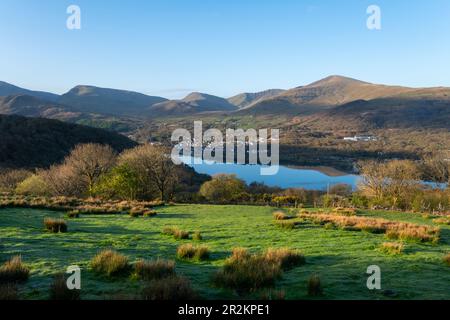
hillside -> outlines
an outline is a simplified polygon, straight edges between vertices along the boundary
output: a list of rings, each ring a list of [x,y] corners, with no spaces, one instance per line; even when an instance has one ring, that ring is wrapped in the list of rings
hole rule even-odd
[[[158,116],[188,115],[193,113],[197,113],[218,111],[222,111],[224,112],[236,110],[238,108],[225,99],[216,96],[195,92],[190,94],[181,100],[172,100],[157,104],[156,104],[149,108],[150,113],[153,117]]]
[[[73,124],[66,123],[55,120],[0,115],[0,167],[46,167],[63,160],[66,155],[72,150],[74,146],[80,143],[94,143],[107,144],[118,151],[135,146],[137,144],[124,136],[109,131]]]
[[[56,101],[60,97],[57,95],[52,93],[39,91],[34,91],[26,89],[10,84],[6,82],[0,81],[0,97],[2,96],[21,95],[27,95],[31,96],[50,101]]]
[[[306,118],[302,125],[308,125],[321,130],[337,130],[350,129],[364,131],[371,129],[391,129],[395,128],[406,129],[450,129],[450,88],[432,88],[428,89],[418,89],[394,96],[366,101],[368,100],[357,100],[314,115]]]
[[[145,114],[146,110],[154,104],[166,101],[167,99],[159,97],[150,96],[135,92],[122,90],[102,88],[91,86],[77,86],[68,92],[60,97],[58,102],[62,104],[71,106],[76,110],[81,112],[103,114],[121,116],[141,116]]]
[[[328,109],[357,100],[368,100],[396,95],[414,90],[414,89],[396,86],[389,86],[373,84],[341,76],[331,76],[306,86],[294,88],[272,98],[254,104],[250,107],[240,111],[239,114],[250,114],[257,115],[286,113],[293,115],[300,115],[311,114],[323,110]]]
[[[243,93],[239,94],[227,99],[230,103],[236,106],[241,109],[244,108],[248,107],[263,100],[277,96],[285,92],[285,90],[279,89],[271,89],[267,90],[255,93]]]

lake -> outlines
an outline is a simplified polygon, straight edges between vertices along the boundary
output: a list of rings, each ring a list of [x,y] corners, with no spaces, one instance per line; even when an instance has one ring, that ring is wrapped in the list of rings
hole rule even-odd
[[[331,168],[322,168],[318,169],[310,168],[299,168],[284,166],[280,166],[278,174],[270,176],[264,176],[260,174],[260,169],[264,166],[258,165],[245,165],[230,163],[215,163],[204,161],[200,164],[194,164],[193,158],[189,157],[180,157],[183,162],[194,169],[197,173],[212,175],[223,173],[228,174],[234,174],[249,184],[252,182],[262,182],[269,186],[278,186],[284,188],[302,188],[310,190],[326,190],[328,186],[343,183],[350,185],[355,188],[360,176],[345,173],[341,173]],[[332,172],[328,174],[323,172]]]

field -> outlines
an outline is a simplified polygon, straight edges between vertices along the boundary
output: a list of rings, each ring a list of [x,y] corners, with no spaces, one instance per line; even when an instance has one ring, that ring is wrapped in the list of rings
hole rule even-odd
[[[104,248],[112,248],[129,257],[130,261],[161,258],[176,260],[176,272],[190,279],[194,288],[203,299],[243,299],[233,291],[214,287],[211,283],[211,278],[222,266],[234,247],[244,247],[256,253],[271,247],[298,249],[305,255],[306,263],[285,272],[276,285],[276,290],[284,290],[286,299],[450,299],[450,269],[442,260],[450,250],[450,226],[441,224],[441,238],[438,244],[429,243],[405,242],[403,254],[395,255],[383,252],[379,247],[385,242],[391,242],[381,234],[327,228],[307,223],[298,224],[292,231],[275,226],[272,214],[275,209],[267,207],[197,205],[176,205],[158,208],[158,216],[133,218],[127,215],[83,215],[77,219],[68,219],[68,232],[56,234],[45,232],[42,221],[47,217],[66,218],[64,213],[44,210],[26,209],[0,209],[0,261],[4,262],[11,256],[19,254],[31,269],[30,279],[20,287],[20,297],[24,299],[48,299],[49,289],[54,273],[63,272],[68,265],[79,265],[82,269],[81,299],[139,298],[143,283],[130,277],[109,279],[95,274],[90,270],[89,260]],[[208,246],[211,252],[209,261],[189,262],[176,259],[177,246],[187,243],[196,243]],[[360,215],[435,226],[431,219],[417,214],[407,213],[364,211]],[[163,227],[176,227],[191,232],[200,231],[203,237],[202,241],[186,240],[177,240],[170,236],[162,234]],[[380,265],[382,290],[369,291],[366,286],[367,277],[366,270],[369,265]],[[319,274],[324,290],[323,297],[311,298],[307,293],[307,283],[310,275]],[[255,292],[245,297],[260,298],[263,292]]]

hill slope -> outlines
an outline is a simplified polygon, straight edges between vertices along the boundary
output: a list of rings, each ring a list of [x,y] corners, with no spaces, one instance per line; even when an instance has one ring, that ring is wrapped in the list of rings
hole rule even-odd
[[[91,86],[78,86],[61,96],[58,102],[62,104],[71,106],[78,111],[88,113],[93,113],[113,115],[124,116],[142,116],[149,107],[157,103],[167,101],[167,99],[159,97],[149,96],[139,93],[130,91],[102,88]]]
[[[227,99],[230,103],[242,109],[248,107],[265,99],[271,98],[279,95],[286,91],[285,90],[279,89],[271,89],[267,90],[255,93],[242,93]]]
[[[137,144],[124,136],[109,131],[47,119],[0,115],[0,167],[46,167],[63,160],[66,155],[72,150],[74,146],[80,143],[94,143],[107,144],[118,151],[135,146]]]
[[[184,115],[196,113],[219,111],[232,111],[238,108],[225,99],[216,96],[195,92],[190,94],[181,100],[172,100],[156,104],[149,108],[150,114],[153,116],[165,116]]]
[[[34,91],[22,88],[2,81],[0,81],[0,96],[22,95],[27,95],[35,97],[40,99],[44,99],[50,101],[57,101],[59,97],[58,95],[51,93],[48,92]]]

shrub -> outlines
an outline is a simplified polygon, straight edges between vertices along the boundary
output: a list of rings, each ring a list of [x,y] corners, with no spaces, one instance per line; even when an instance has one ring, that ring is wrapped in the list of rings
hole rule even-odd
[[[198,260],[198,261],[203,260],[205,260],[209,258],[209,250],[207,246],[194,246],[191,244],[186,244],[178,247],[177,252],[177,257],[181,259]]]
[[[145,280],[149,280],[160,279],[170,277],[175,275],[175,261],[159,260],[151,261],[139,260],[134,266],[134,273],[136,277]]]
[[[127,257],[112,250],[104,250],[97,254],[91,261],[91,266],[94,271],[101,274],[104,274],[109,277],[112,276],[121,275],[127,273],[129,270],[128,258]]]
[[[449,266],[450,266],[450,253],[449,253],[445,255],[443,260],[444,260],[445,263]]]
[[[203,240],[203,237],[199,231],[197,231],[192,235],[192,239],[196,241],[200,241]]]
[[[80,298],[80,290],[75,289],[71,291],[67,286],[67,282],[66,284],[67,279],[63,273],[56,275],[50,287],[50,299],[53,300],[79,300]]]
[[[274,219],[278,221],[281,220],[287,220],[291,218],[288,215],[281,211],[277,211],[273,213],[273,215]]]
[[[153,280],[144,289],[142,293],[142,298],[145,300],[155,300],[159,301],[164,300],[176,301],[185,300],[194,300],[198,298],[195,292],[192,288],[189,280],[182,277],[174,276],[169,278]]]
[[[49,188],[47,184],[41,176],[37,175],[32,175],[26,179],[18,184],[16,189],[15,191],[17,194],[24,195],[45,196],[50,194],[50,192]]]
[[[14,284],[0,284],[0,301],[4,301],[19,300],[17,286]]]
[[[381,245],[381,249],[384,253],[391,254],[400,254],[403,252],[404,246],[404,245],[400,243],[386,242]]]
[[[313,275],[309,278],[307,286],[308,295],[311,296],[319,296],[323,294],[323,290],[320,277],[317,275]]]
[[[269,248],[264,254],[264,258],[269,262],[279,265],[284,271],[289,269],[305,263],[305,258],[300,252],[286,248],[277,249]]]
[[[60,233],[58,232],[64,233],[68,231],[67,223],[62,219],[58,219],[46,218],[45,220],[44,218],[44,223],[45,229],[51,232],[56,233]]]
[[[30,269],[23,264],[21,256],[14,256],[8,261],[3,264],[0,268],[0,283],[4,284],[15,283],[20,283],[25,282],[27,279],[28,281]]]

